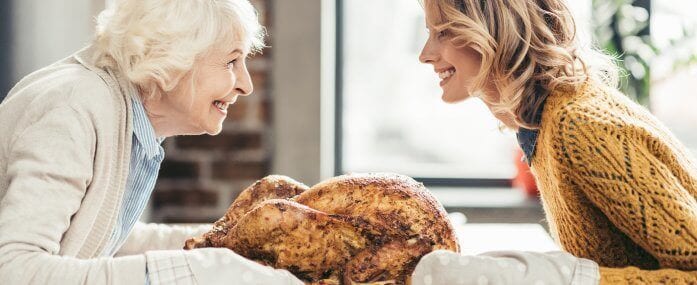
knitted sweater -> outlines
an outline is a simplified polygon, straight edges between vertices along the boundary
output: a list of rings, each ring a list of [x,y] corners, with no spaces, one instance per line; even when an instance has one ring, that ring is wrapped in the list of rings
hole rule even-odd
[[[600,264],[601,283],[624,284],[648,283],[697,284],[697,164],[692,156],[662,124],[645,109],[628,99],[616,90],[589,81],[576,91],[554,91],[546,101],[534,155],[531,161],[532,170],[536,177],[551,233],[563,249],[577,256],[593,260]]]

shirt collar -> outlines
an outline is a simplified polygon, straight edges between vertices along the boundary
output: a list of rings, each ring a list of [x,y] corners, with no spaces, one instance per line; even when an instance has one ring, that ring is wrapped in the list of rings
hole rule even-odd
[[[148,158],[151,159],[159,155],[162,155],[163,151],[161,144],[164,139],[157,138],[153,127],[148,117],[143,105],[138,97],[140,96],[132,96],[133,120],[133,132],[137,141],[143,148]]]
[[[516,135],[517,140],[519,145],[523,151],[524,155],[523,160],[530,166],[536,150],[537,142],[539,134],[539,129],[529,129],[520,127]],[[542,118],[542,111],[540,111],[534,119],[534,123],[540,125]],[[540,108],[544,109],[545,101],[540,107]]]
[[[526,129],[521,127],[516,135],[518,143],[523,151],[524,155],[523,160],[530,166],[536,149],[538,134],[539,136],[539,130]]]

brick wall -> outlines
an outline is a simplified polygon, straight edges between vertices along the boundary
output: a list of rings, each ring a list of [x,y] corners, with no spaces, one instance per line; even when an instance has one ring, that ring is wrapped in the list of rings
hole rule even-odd
[[[223,131],[218,136],[192,136],[168,138],[163,145],[166,153],[166,158],[162,165],[157,184],[151,200],[151,221],[176,223],[183,222],[211,222],[222,216],[229,205],[245,187],[269,173],[271,157],[271,100],[269,84],[272,50],[266,49],[262,55],[257,55],[249,59],[248,66],[255,88],[252,96],[240,97],[236,103],[230,107]],[[270,0],[250,0],[259,12],[262,24],[271,30]],[[271,46],[272,37],[267,37],[267,45]]]

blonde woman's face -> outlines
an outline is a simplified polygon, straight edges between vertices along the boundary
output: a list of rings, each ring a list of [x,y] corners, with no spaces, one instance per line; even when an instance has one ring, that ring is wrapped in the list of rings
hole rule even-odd
[[[222,125],[227,115],[227,108],[236,102],[238,96],[246,96],[251,94],[253,90],[253,85],[245,63],[246,53],[239,47],[230,52],[226,51],[214,51],[196,60],[194,68],[197,72],[187,74],[179,83],[178,87],[167,95],[170,114],[175,113],[178,123],[179,134],[199,134],[206,133],[212,135],[218,134],[222,129]],[[190,92],[192,75],[194,79],[194,92]]]
[[[430,64],[434,66],[434,72],[441,78],[440,85],[443,91],[442,100],[448,103],[453,103],[465,100],[470,97],[469,88],[472,84],[472,79],[478,74],[481,64],[481,56],[477,52],[470,48],[458,48],[452,44],[447,34],[436,31],[428,24],[429,36],[418,59],[423,63]]]

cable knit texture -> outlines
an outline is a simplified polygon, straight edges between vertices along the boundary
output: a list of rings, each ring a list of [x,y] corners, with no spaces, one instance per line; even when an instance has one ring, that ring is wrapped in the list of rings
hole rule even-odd
[[[552,235],[563,248],[574,255],[596,261],[601,267],[601,283],[616,284],[697,284],[697,165],[693,157],[663,125],[645,109],[615,90],[590,81],[576,90],[562,90],[551,93],[545,105],[536,152],[532,162],[532,170],[536,177]]]

